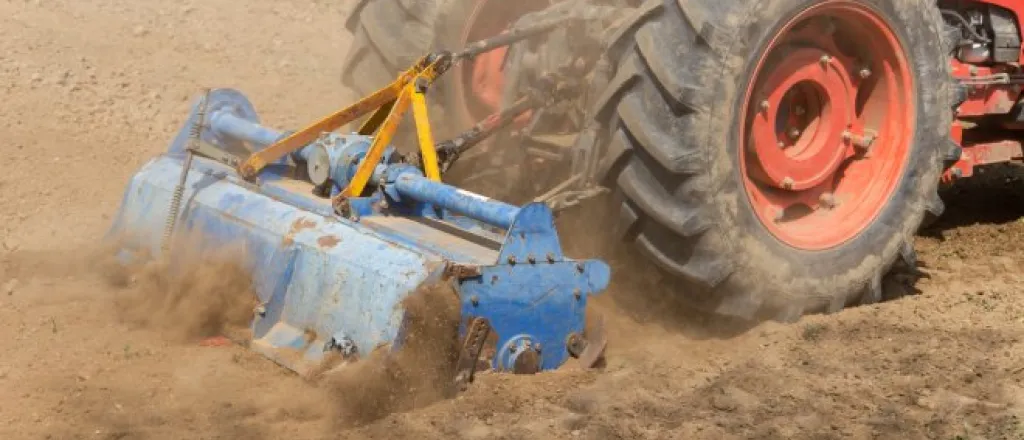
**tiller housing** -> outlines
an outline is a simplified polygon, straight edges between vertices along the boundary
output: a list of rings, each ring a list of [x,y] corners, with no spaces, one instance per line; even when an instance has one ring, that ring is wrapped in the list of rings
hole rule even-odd
[[[331,129],[320,131],[313,141],[259,167],[259,176],[244,176],[242,155],[298,137],[310,130],[284,134],[261,125],[251,104],[241,93],[226,88],[207,92],[167,151],[149,162],[131,180],[110,234],[124,241],[124,255],[175,253],[167,238],[173,234],[200,234],[204,248],[243,243],[249,255],[248,264],[261,305],[253,312],[251,348],[300,374],[317,370],[329,352],[336,351],[349,358],[382,348],[392,350],[402,347],[405,313],[401,302],[427,283],[452,283],[461,302],[463,346],[461,380],[470,380],[487,335],[496,340],[490,365],[500,371],[532,372],[557,368],[572,355],[593,358],[603,349],[603,342],[583,339],[584,317],[588,298],[606,288],[610,275],[608,265],[598,260],[571,260],[563,254],[550,209],[539,202],[516,207],[456,188],[424,176],[420,166],[405,162],[391,145],[375,157],[365,187],[350,197],[338,197],[358,173],[377,138],[364,134],[339,135]],[[374,116],[381,122],[388,106]]]

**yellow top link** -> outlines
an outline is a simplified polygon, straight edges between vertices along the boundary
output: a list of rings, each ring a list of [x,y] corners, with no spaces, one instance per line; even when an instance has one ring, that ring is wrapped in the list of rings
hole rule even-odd
[[[362,194],[376,166],[382,157],[384,149],[391,141],[405,113],[412,104],[425,175],[432,180],[440,181],[439,166],[427,115],[427,108],[423,93],[440,74],[439,66],[449,61],[442,57],[438,57],[427,66],[425,57],[416,66],[426,66],[404,84],[400,93],[395,101],[379,108],[360,129],[361,134],[367,135],[377,130],[377,132],[365,157],[361,162],[348,186],[338,196],[339,198],[358,197]]]
[[[416,83],[422,81],[424,90],[443,72],[438,68],[449,61],[445,56],[436,56],[431,63],[431,55],[422,58],[411,68],[401,74],[391,84],[328,116],[254,153],[239,165],[238,172],[244,179],[252,179],[268,165],[313,142],[324,133],[333,131],[369,113],[374,112],[360,128],[359,133],[367,136],[378,130],[365,161],[360,165],[355,178],[342,193],[342,195],[358,196],[364,188],[385,147],[391,140],[402,117],[412,101],[424,164],[425,174],[433,180],[440,180],[436,154],[432,141],[426,107],[421,88]]]

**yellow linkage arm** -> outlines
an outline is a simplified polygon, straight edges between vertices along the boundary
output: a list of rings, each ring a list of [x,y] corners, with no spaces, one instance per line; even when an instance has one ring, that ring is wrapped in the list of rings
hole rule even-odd
[[[391,141],[401,120],[408,108],[412,104],[421,151],[425,175],[432,180],[440,181],[439,165],[430,130],[425,99],[417,82],[422,80],[428,85],[434,81],[438,75],[438,63],[436,60],[407,81],[397,99],[392,103],[377,110],[360,128],[360,134],[367,135],[380,126],[366,155],[361,161],[352,179],[335,199],[361,196],[386,147]],[[381,122],[381,117],[387,110],[387,116]]]
[[[374,170],[379,163],[385,148],[391,141],[404,114],[408,109],[413,89],[408,83],[401,92],[372,142],[370,147],[349,184],[336,198],[359,197],[365,188]]]
[[[266,165],[275,161],[286,155],[303,147],[316,140],[322,133],[333,131],[393,99],[398,92],[391,87],[380,90],[362,100],[284,138],[262,150],[253,153],[246,161],[241,164],[239,171],[243,178],[249,179],[257,175]]]
[[[423,91],[436,79],[442,69],[447,69],[448,58],[437,58],[428,65],[429,57],[424,57],[413,67],[402,74],[392,83],[346,108],[334,113],[251,155],[238,168],[242,178],[251,179],[269,164],[313,142],[324,133],[331,132],[368,113],[374,112],[359,128],[359,134],[368,135],[377,132],[369,149],[346,188],[339,194],[337,198],[359,197],[364,190],[383,154],[385,148],[391,141],[402,118],[411,105],[413,109],[425,176],[434,181],[440,181],[439,165],[427,114],[427,107]]]
[[[424,95],[420,90],[416,89],[414,83],[409,86],[413,88],[411,97],[414,120],[417,132],[424,172],[425,176],[432,181],[441,182],[441,177],[438,162],[438,158],[430,127],[426,102]]]
[[[422,74],[424,61],[423,59],[412,68],[403,73],[391,84],[379,90],[348,107],[336,112],[249,156],[239,167],[239,172],[243,178],[250,179],[257,175],[266,165],[313,142],[323,133],[333,131],[376,109],[379,113],[394,101],[410,82]],[[379,117],[375,114],[364,126],[360,131],[376,121],[379,125]]]

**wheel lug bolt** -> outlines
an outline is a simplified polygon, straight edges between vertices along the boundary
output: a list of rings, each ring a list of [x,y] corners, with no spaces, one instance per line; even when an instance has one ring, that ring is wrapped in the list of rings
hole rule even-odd
[[[796,116],[803,116],[806,112],[805,108],[801,106],[796,106],[793,111]]]
[[[778,148],[785,148],[786,146],[786,144],[784,142],[780,141],[777,144]]]
[[[872,74],[872,71],[868,68],[862,68],[857,74],[861,77],[859,78],[865,79],[869,78]]]
[[[789,130],[789,136],[794,139],[798,138],[801,134],[801,131],[797,128],[794,127]]]
[[[836,203],[834,195],[826,192],[820,195],[819,201],[824,208],[830,209],[835,207]]]
[[[761,110],[767,112],[770,107],[770,103],[766,100],[762,100],[759,105]]]
[[[845,142],[849,142],[852,138],[853,134],[849,131],[847,130],[842,132],[842,140]]]
[[[877,136],[877,133],[872,130],[866,130],[864,134],[859,136],[854,136],[852,140],[855,148],[862,152],[869,150]]]
[[[827,55],[823,55],[819,60],[820,63],[823,67],[828,65],[832,61],[832,57]]]
[[[784,188],[788,190],[792,189],[794,184],[794,180],[790,177],[789,178],[788,176],[783,178],[781,184]]]

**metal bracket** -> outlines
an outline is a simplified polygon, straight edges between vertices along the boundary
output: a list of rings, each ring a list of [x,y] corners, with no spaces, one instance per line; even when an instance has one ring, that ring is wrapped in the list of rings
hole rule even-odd
[[[187,150],[198,155],[232,167],[237,167],[241,160],[242,159],[228,152],[206,142],[199,141],[188,145]]]
[[[457,365],[457,373],[454,381],[456,386],[459,391],[464,391],[473,380],[476,372],[479,366],[479,360],[484,346],[491,331],[491,327],[487,320],[483,318],[476,317],[470,320],[467,330],[460,352],[460,356]]]
[[[571,356],[577,358],[583,368],[593,368],[599,366],[604,359],[607,342],[607,338],[605,334],[603,318],[599,316],[595,319],[591,334],[586,337],[579,334],[572,334],[567,342],[567,348]]]

